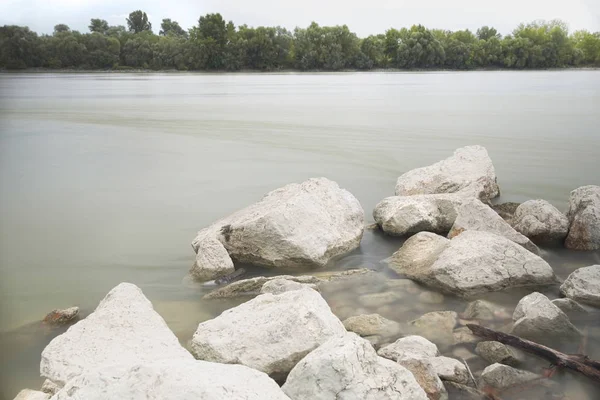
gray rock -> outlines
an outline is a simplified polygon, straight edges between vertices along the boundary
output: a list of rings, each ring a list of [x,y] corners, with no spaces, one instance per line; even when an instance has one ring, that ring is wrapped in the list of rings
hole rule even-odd
[[[400,359],[398,363],[410,371],[418,383],[425,392],[430,400],[443,400],[448,399],[448,394],[430,359],[413,358],[411,359]]]
[[[467,230],[483,231],[502,236],[522,246],[535,254],[539,254],[539,249],[525,236],[518,232],[496,213],[494,210],[477,199],[470,199],[464,201],[457,209],[457,215],[453,225],[447,237],[452,238]]]
[[[442,240],[433,238],[432,234],[420,233],[418,238],[407,240],[402,247],[392,258],[389,265],[398,273],[445,292],[465,297],[487,292],[503,290],[509,288],[548,285],[556,282],[556,278],[551,267],[543,259],[506,238],[487,232],[467,230],[447,243]]]
[[[549,244],[562,243],[568,234],[569,226],[569,221],[567,217],[550,203],[544,200],[529,200],[519,206],[515,213],[513,221],[513,226],[517,231],[531,239],[534,242],[540,244]]]
[[[50,395],[43,392],[31,390],[29,389],[24,389],[18,393],[14,400],[46,400],[50,399]]]
[[[317,284],[306,284],[287,279],[280,279],[268,280],[261,288],[261,294],[268,293],[276,294],[280,294],[288,291],[297,290],[304,288],[308,288],[318,290]]]
[[[544,295],[538,292],[534,292],[520,300],[515,309],[513,316],[514,324],[511,333],[517,336],[547,345],[552,346],[557,342],[567,342],[577,341],[581,338],[581,334],[574,325],[570,322],[568,317]]]
[[[370,314],[366,315],[362,315],[350,317],[343,321],[344,326],[347,331],[353,332],[362,337],[375,336],[381,337],[381,340],[393,338],[394,340],[402,333],[402,328],[399,323],[385,318],[378,314]]]
[[[491,205],[492,209],[496,212],[507,222],[512,226],[513,218],[516,210],[521,203],[509,202],[504,203],[496,204]]]
[[[125,367],[118,365],[87,371],[82,375],[68,382],[65,387],[54,396],[52,400],[91,400],[122,399],[170,399],[177,400],[192,399],[215,400],[227,399],[238,400],[289,400],[276,383],[263,373],[241,365],[227,365],[194,360],[171,360]]]
[[[322,400],[351,399],[364,399],[383,400],[387,399],[426,400],[427,396],[410,372],[401,365],[378,356],[368,342],[352,333],[348,333],[344,336],[333,338],[310,353],[299,362],[290,373],[282,389],[293,400],[307,399]]]
[[[456,150],[453,156],[432,165],[412,170],[399,177],[396,185],[395,194],[399,196],[407,196],[421,194],[452,193],[465,193],[474,197],[485,199],[493,198],[499,196],[499,188],[496,182],[496,176],[494,167],[485,148],[481,146],[467,146]]]
[[[364,231],[364,212],[358,200],[349,192],[340,188],[338,184],[325,178],[308,179],[300,184],[291,184],[268,193],[262,200],[219,221],[199,232],[191,245],[197,254],[195,263],[191,270],[191,274],[198,279],[209,280],[233,272],[231,260],[268,267],[287,268],[324,267],[332,258],[348,253],[359,246]]]
[[[513,352],[511,348],[499,342],[493,341],[486,341],[478,343],[475,349],[476,353],[485,360],[491,363],[499,363],[511,366],[517,366],[524,361],[519,358],[518,353]]]
[[[588,314],[588,310],[581,305],[577,302],[571,299],[567,298],[562,298],[558,299],[552,300],[552,303],[560,309],[570,318],[575,317],[579,317],[583,315]]]
[[[439,351],[436,345],[423,337],[415,335],[399,338],[393,343],[379,349],[378,354],[382,357],[395,361],[402,359],[409,359],[422,358],[427,359],[439,356]]]
[[[71,327],[64,333],[54,338],[42,352],[40,371],[41,376],[50,379],[56,384],[63,385],[71,379],[87,371],[105,366],[117,364],[127,365],[173,359],[180,360],[188,360],[193,359],[192,355],[181,346],[177,338],[170,330],[161,316],[155,312],[152,305],[137,286],[129,283],[121,283],[110,291],[92,314]]]
[[[483,300],[476,300],[469,303],[462,316],[466,319],[474,319],[488,321],[506,318],[510,318],[511,316],[505,308],[491,302]]]
[[[449,381],[463,384],[467,384],[470,378],[467,369],[463,363],[453,358],[441,356],[430,358],[429,360],[438,376],[444,381]]]
[[[46,379],[43,383],[41,389],[41,391],[48,394],[53,395],[59,391],[59,390],[63,387],[59,385],[48,379]]]
[[[581,187],[571,192],[567,216],[569,220],[570,226],[568,235],[565,241],[565,247],[578,250],[596,250],[600,249],[600,186],[589,185]]]
[[[454,340],[454,344],[465,344],[476,343],[482,340],[476,336],[472,334],[471,330],[467,327],[461,327],[454,330],[453,334]]]
[[[482,392],[471,387],[461,384],[453,382],[445,382],[445,386],[449,394],[449,398],[456,400],[487,400],[490,398]]]
[[[379,308],[385,305],[391,304],[396,302],[400,300],[404,297],[402,293],[397,291],[387,291],[380,293],[372,293],[366,294],[359,296],[358,301],[362,306],[370,308]]]
[[[457,209],[465,197],[455,194],[433,194],[429,195],[401,196],[388,197],[375,206],[373,214],[374,220],[385,233],[396,236],[403,236],[425,231],[446,234],[452,226],[457,214]]]
[[[424,337],[440,346],[445,347],[453,344],[454,340],[454,336],[453,331],[457,323],[457,313],[452,311],[443,311],[439,312],[433,312],[427,313],[415,320],[409,322],[408,325],[413,331],[415,333]]]
[[[441,304],[444,302],[445,298],[442,294],[436,292],[430,291],[423,291],[423,292],[419,294],[419,300],[421,303],[430,304]]]
[[[50,325],[58,326],[70,324],[78,319],[79,309],[78,307],[71,307],[66,309],[56,309],[47,314],[43,320],[43,323]]]
[[[283,379],[296,364],[304,356],[331,338],[346,333],[344,326],[332,312],[323,298],[314,290],[305,288],[276,295],[267,293],[226,311],[216,318],[199,324],[191,342],[191,349],[196,358],[213,362],[242,364],[266,373],[278,380]]]
[[[500,390],[516,386],[541,378],[541,376],[531,372],[519,370],[509,366],[497,363],[495,363],[485,368],[481,375],[481,379],[484,384],[493,388]]]
[[[600,265],[591,265],[593,266],[579,268],[570,274],[560,288],[561,293],[570,298],[576,301],[598,307],[600,307]]]

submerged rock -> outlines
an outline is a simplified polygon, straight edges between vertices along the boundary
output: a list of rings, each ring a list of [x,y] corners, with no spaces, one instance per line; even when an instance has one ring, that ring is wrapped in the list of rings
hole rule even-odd
[[[564,312],[569,318],[582,316],[583,315],[588,314],[588,310],[584,308],[581,304],[571,299],[567,298],[561,298],[559,299],[552,300],[552,303]]]
[[[517,366],[523,361],[518,356],[518,354],[512,351],[511,348],[499,342],[493,341],[485,341],[477,343],[475,350],[477,354],[485,360],[491,363],[499,363],[511,366]]]
[[[279,387],[276,382],[263,373],[244,366],[220,364],[194,360],[170,360],[167,361],[129,366],[112,366],[86,372],[82,375],[68,382],[64,388],[54,396],[52,400],[156,399],[166,399],[179,400],[192,399],[215,400],[229,399],[234,400],[290,400]]]
[[[567,217],[550,203],[544,200],[529,200],[519,206],[515,212],[513,225],[516,230],[529,238],[534,242],[540,244],[551,244],[562,243],[566,237],[569,229],[569,221]]]
[[[69,380],[87,371],[107,365],[121,364],[126,365],[172,359],[183,360],[193,359],[191,354],[181,346],[177,338],[170,330],[161,316],[155,312],[150,302],[138,287],[129,283],[121,283],[110,291],[100,303],[94,312],[85,319],[72,326],[64,333],[54,338],[42,352],[40,371],[42,376],[61,386]]]
[[[600,249],[600,186],[595,186],[591,185],[581,187],[571,192],[570,196],[569,209],[567,215],[570,224],[568,236],[565,241],[565,247],[578,250],[596,250]]]
[[[75,321],[78,319],[79,309],[78,307],[70,307],[70,308],[59,310],[61,309],[56,309],[47,314],[43,320],[43,323],[56,326],[66,325]]]
[[[452,226],[457,214],[457,209],[463,200],[462,196],[455,194],[433,194],[431,195],[397,196],[389,197],[380,202],[375,208],[373,214],[374,220],[385,233],[396,236],[402,236],[409,235],[423,231],[428,231],[442,234],[446,234]]]
[[[522,298],[516,306],[513,316],[514,324],[511,333],[518,336],[552,347],[556,343],[567,343],[577,341],[581,338],[581,334],[574,325],[570,322],[568,317],[544,295],[537,292],[535,292]]]
[[[553,270],[543,259],[504,237],[486,232],[468,230],[449,241],[443,238],[436,238],[429,233],[419,233],[405,242],[401,249],[388,260],[390,267],[398,273],[440,290],[461,296],[467,297],[486,292],[498,291],[510,288],[554,284],[556,280]]]
[[[429,312],[414,320],[407,323],[413,332],[424,337],[440,346],[445,347],[454,344],[454,335],[453,330],[457,323],[457,313],[452,311],[442,311],[438,312]]]
[[[408,196],[420,194],[455,193],[462,193],[483,199],[490,199],[499,196],[499,189],[494,167],[486,149],[481,146],[467,146],[456,150],[453,156],[432,165],[412,170],[399,177],[396,186],[395,195],[400,196]]]
[[[333,338],[322,345],[302,359],[292,370],[282,388],[285,393],[293,400],[309,399],[314,400],[361,399],[383,400],[388,399],[424,400],[428,397],[410,372],[401,365],[378,356],[368,342],[351,333],[339,337]]]
[[[268,267],[289,268],[323,267],[331,258],[348,253],[359,246],[364,231],[364,212],[358,200],[349,192],[340,188],[338,184],[325,178],[316,178],[297,184],[291,184],[268,193],[262,200],[219,221],[199,232],[192,245],[197,254],[196,261],[190,273],[199,280],[209,280],[233,272],[232,260]]]
[[[569,298],[579,302],[591,305],[596,307],[600,307],[600,265],[591,265],[593,266],[579,268],[570,274],[560,288],[561,293],[562,293]]]
[[[527,371],[519,370],[503,364],[495,363],[485,368],[481,376],[482,383],[486,386],[501,390],[520,385],[541,378],[541,376]]]
[[[366,315],[351,316],[342,322],[347,331],[353,332],[368,339],[373,345],[377,346],[387,339],[395,339],[401,334],[402,328],[399,323],[385,318],[378,314],[370,314]]]
[[[346,331],[343,325],[331,311],[324,299],[314,290],[305,288],[274,295],[269,293],[261,295],[247,302],[226,311],[216,318],[199,324],[191,342],[191,349],[196,358],[203,360],[224,363],[239,363],[266,373],[278,380],[283,379],[301,358],[334,336],[343,335]]]
[[[463,202],[457,209],[457,215],[453,225],[447,237],[452,238],[467,230],[472,230],[488,232],[504,237],[522,246],[535,254],[539,254],[539,249],[525,236],[518,232],[496,213],[493,209],[476,199],[470,199]]]
[[[512,317],[506,310],[505,308],[491,302],[484,300],[476,300],[469,303],[466,308],[462,315],[465,319],[473,319],[489,321],[499,319],[504,319]]]

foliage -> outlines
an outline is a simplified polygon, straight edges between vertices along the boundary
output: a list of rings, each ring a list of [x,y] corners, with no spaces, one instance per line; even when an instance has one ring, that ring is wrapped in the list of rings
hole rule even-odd
[[[570,34],[566,25],[560,21],[537,21],[527,24],[521,24],[509,35],[502,37],[493,27],[483,26],[474,33],[468,30],[455,31],[433,30],[420,25],[398,29],[388,29],[385,33],[361,39],[346,26],[321,26],[314,22],[305,28],[296,28],[293,32],[281,27],[250,27],[243,25],[237,27],[217,13],[200,16],[197,25],[186,31],[177,22],[167,18],[162,20],[159,35],[155,35],[145,12],[138,10],[131,13],[126,20],[127,26],[109,26],[105,19],[91,19],[89,26],[90,33],[83,34],[72,30],[65,24],[57,24],[52,35],[38,35],[26,27],[6,26],[0,27],[0,69],[19,69],[35,67],[60,68],[123,69],[233,70],[248,69],[266,71],[294,68],[302,70],[330,70],[388,68],[410,69],[537,68],[559,68],[577,66],[600,66],[600,33],[578,31]]]

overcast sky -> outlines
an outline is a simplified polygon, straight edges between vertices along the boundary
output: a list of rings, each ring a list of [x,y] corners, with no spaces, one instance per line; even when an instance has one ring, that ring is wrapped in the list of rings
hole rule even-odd
[[[473,0],[271,0],[124,0],[117,1],[104,0],[0,0],[0,25],[10,24],[25,25],[40,33],[51,33],[55,24],[65,23],[73,29],[87,32],[90,18],[104,18],[112,25],[125,25],[125,19],[129,12],[140,9],[148,13],[155,32],[159,31],[162,18],[170,18],[179,22],[186,29],[197,23],[198,16],[212,12],[219,12],[228,20],[232,20],[237,25],[246,24],[250,26],[266,25],[271,26],[279,25],[292,29],[297,26],[305,27],[313,20],[322,25],[346,24],[361,37],[384,32],[388,28],[422,24],[428,27],[455,30],[468,28],[474,30],[483,25],[495,26],[502,34],[510,33],[518,23],[541,19],[548,20],[558,18],[567,22],[571,30],[586,29],[592,31],[600,31],[600,0],[503,0],[499,1]]]

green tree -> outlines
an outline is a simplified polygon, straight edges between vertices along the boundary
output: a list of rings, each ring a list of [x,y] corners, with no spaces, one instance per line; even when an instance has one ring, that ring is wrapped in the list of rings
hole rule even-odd
[[[218,12],[217,14],[209,14],[200,17],[198,27],[194,28],[190,31],[190,40],[195,49],[192,51],[193,67],[197,69],[221,69],[225,68],[226,48],[230,38],[235,34],[235,28],[232,22],[229,26]]]
[[[421,25],[415,25],[409,30],[400,31],[400,40],[395,60],[395,65],[399,68],[435,68],[443,65],[445,58],[445,52],[441,43],[433,34],[430,30]]]
[[[499,34],[495,28],[486,26],[482,26],[484,27],[479,28],[476,33],[478,39],[480,40],[484,40],[486,41],[492,39],[492,38],[501,39],[501,35]]]
[[[109,30],[109,26],[107,21],[102,19],[91,19],[91,21],[89,27],[90,32],[92,32],[99,33],[103,35],[107,34],[108,30]]]
[[[14,26],[6,26],[0,27],[0,68],[15,69],[21,69],[40,66],[41,62],[40,55],[40,50],[41,42],[36,33],[32,32],[26,27]]]
[[[130,31],[134,33],[140,33],[144,31],[152,31],[152,26],[148,19],[147,14],[141,10],[137,10],[129,14],[129,16],[126,20]]]
[[[592,33],[582,30],[574,33],[571,38],[574,46],[581,54],[581,63],[585,65],[600,65],[600,32]]]
[[[65,24],[58,24],[54,26],[54,35],[60,34],[63,33],[67,33],[71,31],[69,26]]]
[[[165,36],[170,35],[186,37],[188,36],[187,32],[179,25],[179,23],[170,19],[163,19],[161,25],[161,29],[158,35]]]
[[[379,35],[375,36],[371,35],[361,41],[361,46],[360,44],[361,51],[370,61],[371,67],[384,68],[388,66],[391,60],[386,56],[386,35]]]

